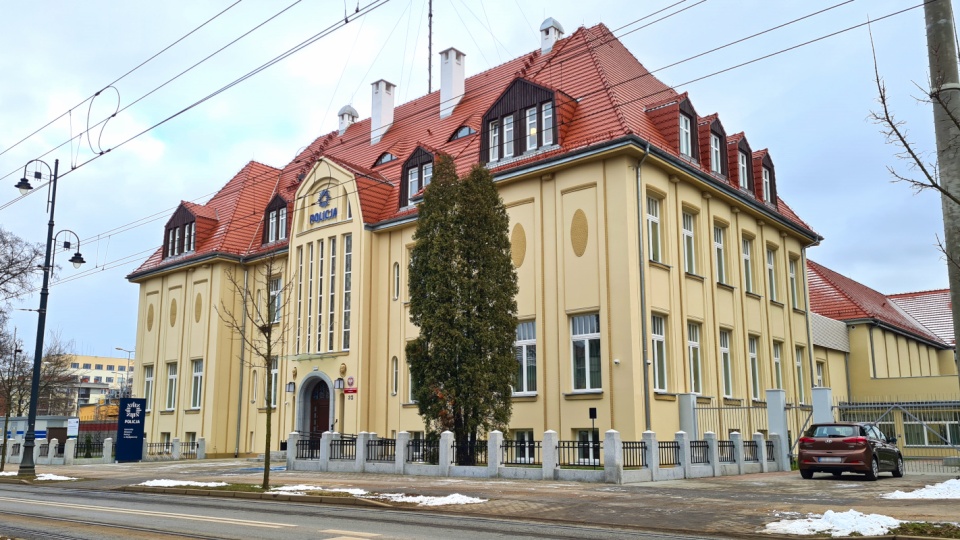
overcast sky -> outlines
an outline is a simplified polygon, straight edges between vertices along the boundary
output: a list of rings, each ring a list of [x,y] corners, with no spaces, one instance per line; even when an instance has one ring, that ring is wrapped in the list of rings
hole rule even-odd
[[[118,145],[344,19],[343,2],[303,0],[222,52],[133,105],[141,97],[287,7],[295,0],[172,2],[10,0],[3,3],[4,31],[0,33],[0,182],[0,207],[15,200],[22,168],[31,159],[61,160],[55,226],[77,232],[87,264],[77,272],[67,263],[70,253],[58,255],[59,280],[52,286],[46,327],[75,342],[78,354],[126,357],[113,348],[135,346],[138,286],[124,280],[161,242],[164,224],[182,199],[203,203],[251,159],[280,168],[316,137],[336,128],[338,108],[350,102],[364,118],[370,114],[370,83],[382,78],[399,85],[399,104],[427,93],[427,0],[392,0],[327,35],[306,48],[125,144]],[[808,251],[810,258],[884,293],[947,288],[946,269],[935,244],[942,231],[940,197],[932,193],[913,194],[907,185],[892,183],[887,165],[911,173],[867,116],[878,107],[868,31],[862,27],[694,82],[701,77],[920,4],[916,1],[631,0],[622,2],[538,0],[439,0],[434,3],[434,89],[439,88],[438,52],[452,45],[465,53],[468,77],[539,47],[538,27],[546,17],[555,17],[571,35],[579,25],[606,24],[651,71],[838,4],[823,13],[721,50],[656,72],[657,77],[689,96],[700,115],[718,112],[728,133],[744,131],[754,149],[768,148],[776,166],[779,195],[826,240]],[[922,6],[872,24],[881,74],[886,81],[893,107],[920,149],[933,150],[931,106],[916,101],[928,74]],[[44,189],[0,210],[0,224],[28,240],[41,242],[45,239]],[[12,320],[31,351],[36,329],[36,312],[16,311]],[[91,103],[91,96],[228,7],[225,13],[106,90]],[[115,111],[118,100],[122,111],[101,130],[52,150]],[[14,307],[37,309],[39,294],[23,297]],[[52,125],[16,144],[53,119]],[[635,22],[676,2],[677,6]]]

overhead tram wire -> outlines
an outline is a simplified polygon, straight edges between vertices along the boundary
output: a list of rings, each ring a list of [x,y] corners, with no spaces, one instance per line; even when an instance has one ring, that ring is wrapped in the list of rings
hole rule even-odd
[[[842,30],[828,34],[812,40],[787,48],[781,50],[740,64],[721,70],[715,72],[692,80],[682,84],[688,84],[702,80],[743,66],[748,65],[760,60],[764,59],[807,45],[839,34],[862,26],[867,23],[852,26]],[[894,12],[874,20],[873,22],[892,17],[906,12],[921,6],[922,4],[896,12]],[[642,96],[626,103],[644,99],[656,94],[649,94],[651,95]],[[343,195],[359,193],[359,189],[363,188],[358,187],[356,191],[346,192]],[[269,179],[273,179],[272,170],[270,174],[265,174],[263,175]],[[598,111],[594,114],[598,114],[602,112],[606,112],[606,110]],[[100,237],[108,235],[106,233],[101,233]],[[137,223],[143,220],[138,220],[132,223]],[[776,28],[784,26],[785,25],[780,25]],[[117,229],[122,228],[122,226],[117,228]],[[801,20],[802,18],[794,20]],[[736,42],[742,41],[741,39]],[[165,215],[164,213],[159,215]],[[257,222],[258,226],[259,222]],[[676,85],[679,86],[683,85]]]
[[[623,29],[636,23],[656,15],[671,8],[690,0],[681,0],[656,11],[651,13],[641,18],[621,26],[615,29],[611,30],[611,33],[615,33]]]
[[[113,81],[104,86],[101,90],[85,99],[15,143],[0,152],[1,156],[24,142],[58,120],[69,114],[75,109],[94,97],[105,89],[117,83],[179,43],[228,11],[240,3],[243,0],[236,0],[235,2],[224,9],[192,30],[125,73]]]

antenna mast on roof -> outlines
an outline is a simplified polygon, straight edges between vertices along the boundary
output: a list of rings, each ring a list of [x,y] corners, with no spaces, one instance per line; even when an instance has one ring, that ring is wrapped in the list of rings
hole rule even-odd
[[[432,93],[432,0],[428,0],[428,93]]]

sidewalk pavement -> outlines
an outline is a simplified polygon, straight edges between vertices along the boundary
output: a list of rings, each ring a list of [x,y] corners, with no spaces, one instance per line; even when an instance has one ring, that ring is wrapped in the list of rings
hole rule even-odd
[[[283,463],[276,463],[269,477],[272,485],[310,484],[328,488],[360,488],[371,492],[439,496],[455,493],[487,499],[487,503],[425,508],[421,510],[603,526],[688,533],[707,533],[747,535],[759,533],[767,523],[778,521],[780,513],[822,513],[827,510],[877,513],[908,521],[956,521],[958,517],[956,500],[886,500],[879,495],[897,490],[909,491],[949,479],[945,476],[909,475],[897,479],[885,475],[871,483],[856,475],[845,475],[839,479],[819,475],[813,480],[802,480],[797,472],[785,472],[619,485],[524,480],[449,478],[369,474],[286,471]],[[76,482],[54,484],[64,487],[91,489],[115,489],[154,479],[164,479],[259,484],[262,480],[262,464],[240,459],[38,467],[38,473],[52,473],[81,479]]]

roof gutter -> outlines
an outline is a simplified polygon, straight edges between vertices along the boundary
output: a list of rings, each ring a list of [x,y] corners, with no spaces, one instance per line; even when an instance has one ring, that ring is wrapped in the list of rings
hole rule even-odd
[[[955,348],[945,343],[938,343],[928,338],[912,332],[908,331],[875,318],[856,319],[844,320],[843,322],[849,325],[860,324],[868,324],[885,329],[903,336],[918,340],[929,346],[942,350],[950,350]]]
[[[176,271],[203,263],[208,263],[215,260],[224,260],[237,263],[243,265],[289,250],[288,243],[266,251],[247,256],[243,256],[222,252],[214,252],[195,258],[187,259],[168,266],[164,266],[140,272],[131,273],[126,277],[128,281],[135,282],[141,279],[164,273]]]

